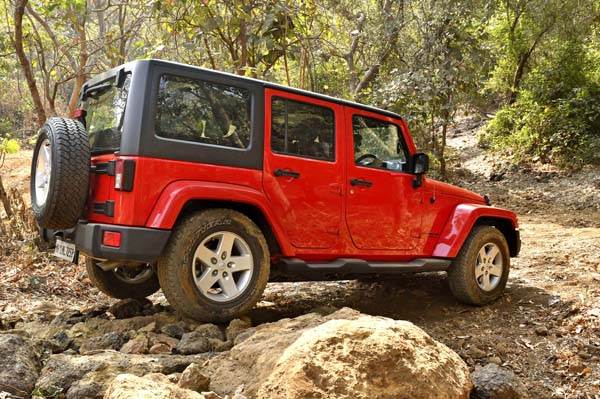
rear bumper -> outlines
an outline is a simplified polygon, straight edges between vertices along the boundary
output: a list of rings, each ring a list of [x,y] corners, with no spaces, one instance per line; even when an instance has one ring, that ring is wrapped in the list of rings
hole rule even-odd
[[[162,252],[170,236],[171,231],[167,230],[122,226],[108,224],[88,223],[79,223],[76,228],[74,234],[74,239],[77,249],[81,252],[90,257],[107,260],[117,260],[138,261],[148,263],[153,263]],[[102,245],[103,231],[117,232],[121,233],[121,244],[118,248]]]

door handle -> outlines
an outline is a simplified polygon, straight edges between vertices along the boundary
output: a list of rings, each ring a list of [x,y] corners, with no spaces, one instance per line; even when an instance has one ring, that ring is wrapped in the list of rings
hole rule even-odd
[[[363,179],[355,178],[354,178],[350,180],[350,184],[353,186],[371,187],[373,184],[371,181]]]
[[[300,173],[292,170],[277,169],[274,171],[274,175],[277,177],[281,177],[285,176],[286,177],[290,177],[294,179],[298,179],[300,177]]]

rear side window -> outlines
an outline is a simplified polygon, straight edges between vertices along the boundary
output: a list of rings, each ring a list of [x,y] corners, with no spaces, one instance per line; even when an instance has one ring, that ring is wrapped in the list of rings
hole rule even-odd
[[[334,112],[328,108],[306,103],[275,97],[272,101],[271,149],[275,152],[305,157],[334,161],[335,157],[334,146],[335,141]]]
[[[110,84],[102,84],[98,90],[91,88],[85,95],[85,101],[79,106],[86,110],[85,119],[86,129],[88,133],[91,151],[95,154],[105,152],[113,152],[119,149],[121,140],[123,120],[131,79],[131,74],[127,74],[126,78],[121,86],[117,87]]]
[[[251,96],[248,90],[238,87],[171,75],[163,75],[160,80],[155,125],[156,134],[161,137],[243,149],[249,147],[251,128]]]

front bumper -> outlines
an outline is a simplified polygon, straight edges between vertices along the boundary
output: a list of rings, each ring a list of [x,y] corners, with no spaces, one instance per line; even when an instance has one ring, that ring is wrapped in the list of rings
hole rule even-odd
[[[515,233],[515,241],[514,246],[511,250],[510,256],[513,257],[517,257],[519,254],[521,250],[521,246],[522,244],[520,234],[520,232],[517,228],[514,233]]]
[[[74,239],[77,249],[81,252],[90,257],[106,260],[117,260],[136,261],[148,263],[152,263],[156,261],[158,257],[162,252],[171,234],[171,230],[162,230],[146,228],[93,223],[84,223],[80,222],[76,227],[74,233]],[[103,231],[119,232],[121,235],[121,244],[118,248],[102,245]]]

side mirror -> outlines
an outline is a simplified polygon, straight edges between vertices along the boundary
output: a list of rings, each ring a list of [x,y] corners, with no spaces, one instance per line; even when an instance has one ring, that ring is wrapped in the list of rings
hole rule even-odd
[[[423,153],[416,153],[413,157],[413,173],[417,175],[425,174],[428,171],[429,167],[429,157],[427,154]]]
[[[424,153],[416,153],[413,157],[412,163],[413,167],[413,172],[416,176],[413,182],[413,187],[417,188],[421,186],[423,179],[423,175],[428,171],[429,167],[429,156]]]

